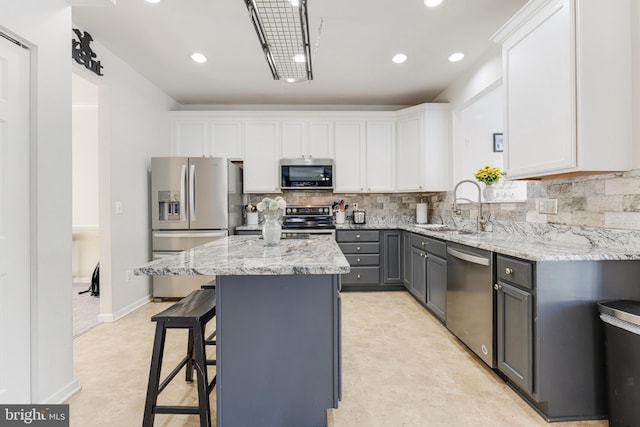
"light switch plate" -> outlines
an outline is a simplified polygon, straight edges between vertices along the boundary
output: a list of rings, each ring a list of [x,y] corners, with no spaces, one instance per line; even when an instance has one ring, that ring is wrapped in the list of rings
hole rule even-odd
[[[547,199],[537,199],[537,211],[542,214],[549,214],[558,215],[558,199],[551,199],[545,198]]]

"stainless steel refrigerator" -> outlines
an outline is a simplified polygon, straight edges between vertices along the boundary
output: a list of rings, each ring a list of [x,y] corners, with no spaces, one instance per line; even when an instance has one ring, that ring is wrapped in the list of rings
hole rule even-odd
[[[243,196],[241,168],[224,158],[202,157],[197,158],[185,157],[153,157],[151,161],[151,213],[152,235],[152,258],[156,259],[176,255],[182,251],[234,233],[235,227],[242,223],[242,208]],[[202,285],[216,279],[212,276],[153,276],[153,298],[182,298]]]

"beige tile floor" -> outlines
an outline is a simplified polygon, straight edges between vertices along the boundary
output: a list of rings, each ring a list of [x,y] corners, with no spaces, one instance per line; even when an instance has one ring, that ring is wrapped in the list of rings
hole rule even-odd
[[[473,356],[440,324],[405,292],[381,292],[377,293],[343,293],[343,398],[339,409],[328,411],[329,427],[377,426],[456,427],[460,426],[487,427],[519,427],[550,426],[489,369]],[[74,362],[75,374],[83,389],[69,400],[72,427],[127,426],[141,426],[154,326],[149,320],[153,314],[167,307],[170,303],[151,303],[113,324],[101,324],[74,340]],[[195,404],[195,383],[189,385],[177,379],[165,391],[165,403]],[[177,362],[183,354],[185,334],[171,330],[165,357]],[[157,415],[155,426],[198,426],[198,419],[194,416]],[[606,420],[593,422],[553,423],[552,427],[608,427]],[[215,397],[212,393],[212,404],[215,409]]]

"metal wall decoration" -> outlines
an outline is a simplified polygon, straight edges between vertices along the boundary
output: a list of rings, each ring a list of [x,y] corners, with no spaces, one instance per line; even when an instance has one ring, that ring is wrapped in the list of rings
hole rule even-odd
[[[90,46],[90,44],[93,40],[92,36],[87,32],[83,32],[77,29],[72,29],[77,39],[72,40],[72,58],[78,63],[84,66],[99,76],[103,76],[101,62],[94,59],[97,56]]]

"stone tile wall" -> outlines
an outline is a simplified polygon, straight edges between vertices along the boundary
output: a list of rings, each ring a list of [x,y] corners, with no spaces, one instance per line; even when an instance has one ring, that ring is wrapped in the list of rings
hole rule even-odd
[[[485,204],[485,213],[490,212],[492,221],[523,222],[541,224],[553,224],[569,226],[640,230],[640,170],[625,172],[529,182],[527,189],[528,198],[526,202]],[[373,194],[336,194],[326,191],[285,191],[282,195],[290,205],[319,204],[331,204],[342,199],[350,205],[347,215],[351,214],[354,201],[367,212],[367,220],[390,221],[415,221],[415,205],[423,198],[429,205],[429,222],[440,223],[449,218],[455,218],[461,220],[475,220],[478,207],[474,204],[458,204],[462,211],[461,216],[454,216],[451,208],[453,200],[452,192],[423,193]],[[558,214],[540,214],[537,210],[537,200],[547,198],[558,199]],[[274,197],[278,195],[251,194],[247,197],[255,204],[265,196]]]
[[[492,220],[565,225],[570,226],[640,230],[640,170],[634,170],[629,172],[592,175],[588,176],[528,182],[528,198],[526,202],[516,203],[491,203],[488,207]],[[431,222],[440,222],[441,217],[451,217],[452,193],[448,192],[429,195]],[[537,211],[537,199],[558,199],[558,214],[542,214]],[[462,218],[475,218],[477,209],[475,205],[461,205]]]

